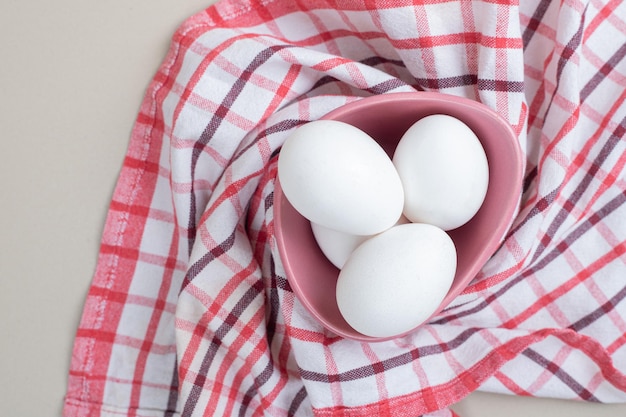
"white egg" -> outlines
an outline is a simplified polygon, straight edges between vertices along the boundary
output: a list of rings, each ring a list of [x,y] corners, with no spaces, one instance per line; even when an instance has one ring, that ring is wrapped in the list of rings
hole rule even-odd
[[[337,304],[342,315],[353,328],[365,335],[376,337],[392,337],[413,329],[426,321],[438,308],[451,286],[456,272],[456,251],[453,242],[446,232],[435,226],[427,224],[411,223],[394,227],[367,240],[357,247],[348,259],[339,274],[336,290]]]
[[[341,269],[352,252],[364,241],[371,237],[370,235],[356,235],[343,232],[328,228],[312,222],[311,227],[316,241],[322,252],[331,263],[338,268]]]
[[[313,233],[315,239],[322,252],[331,263],[339,269],[341,269],[352,252],[362,243],[373,235],[356,235],[338,231],[320,225],[315,223],[311,222],[311,226]],[[395,224],[403,224],[409,222],[404,215]]]
[[[369,235],[378,233],[391,227],[401,215],[404,202],[402,183],[390,158],[376,141],[360,129],[343,122],[327,120],[319,120],[302,125],[289,136],[282,147],[278,162],[278,176],[285,197],[300,214],[312,222],[335,230],[358,235]]]
[[[447,115],[432,115],[420,119],[407,130],[399,142],[393,156],[393,162],[403,183],[405,199],[403,214],[413,222],[422,222],[435,225],[445,230],[452,230],[466,223],[477,213],[485,198],[488,186],[489,172],[487,157],[479,139],[467,125],[458,119]]]

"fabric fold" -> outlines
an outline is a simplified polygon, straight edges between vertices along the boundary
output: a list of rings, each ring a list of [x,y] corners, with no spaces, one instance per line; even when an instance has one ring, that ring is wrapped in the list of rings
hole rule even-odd
[[[626,6],[615,2],[560,3],[556,2],[426,1],[222,1],[187,20],[175,33],[170,50],[148,88],[138,116],[106,220],[98,263],[75,341],[64,416],[141,416],[260,415],[283,416],[452,416],[448,407],[476,390],[601,402],[626,402],[626,222],[626,104]],[[290,289],[274,239],[273,194],[277,160],[282,142],[297,127],[347,103],[370,95],[412,91],[434,91],[472,98],[491,107],[513,125],[528,162],[519,213],[505,241],[464,292],[446,310],[416,332],[391,341],[367,344],[343,339],[327,331],[308,314]]]

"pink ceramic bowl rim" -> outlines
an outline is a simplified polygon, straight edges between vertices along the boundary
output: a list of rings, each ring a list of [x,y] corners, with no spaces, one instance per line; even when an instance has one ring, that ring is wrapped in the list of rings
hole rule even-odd
[[[407,93],[391,93],[367,97],[349,103],[335,109],[325,115],[320,119],[341,119],[344,115],[356,112],[374,105],[390,102],[406,102],[407,104],[419,102],[440,102],[453,103],[457,106],[469,107],[473,113],[480,113],[480,117],[489,119],[491,123],[495,123],[508,132],[509,137],[517,139],[517,135],[507,120],[486,105],[468,98],[433,92],[409,92]],[[412,329],[401,334],[390,337],[378,338],[357,334],[346,334],[318,313],[299,284],[298,280],[293,278],[289,261],[288,249],[283,234],[282,225],[280,219],[283,214],[281,204],[277,204],[283,197],[278,176],[275,183],[274,226],[278,251],[284,266],[288,281],[296,296],[306,309],[327,329],[340,336],[355,340],[369,342],[376,342],[393,339],[403,336],[417,329]],[[511,183],[511,193],[506,198],[502,205],[505,209],[493,230],[493,234],[498,236],[500,244],[514,221],[520,201],[524,167],[523,155],[519,142],[515,139],[513,147],[515,151],[513,157],[516,166],[511,169],[516,174]],[[482,267],[480,264],[460,282],[455,278],[455,282],[437,310],[432,314],[431,318],[445,309],[467,286]],[[488,247],[482,252],[480,257],[488,258],[494,253],[494,248]]]

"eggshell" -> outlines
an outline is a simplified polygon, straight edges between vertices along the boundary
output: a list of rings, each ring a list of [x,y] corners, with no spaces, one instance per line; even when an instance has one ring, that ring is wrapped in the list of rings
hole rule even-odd
[[[352,252],[362,243],[366,240],[372,237],[372,235],[355,235],[330,229],[315,223],[311,222],[311,226],[313,233],[315,239],[322,252],[331,263],[340,270]],[[408,223],[408,219],[402,215],[395,225]]]
[[[438,114],[425,117],[419,120],[408,129],[399,141],[393,156],[393,162],[402,180],[405,196],[404,215],[414,222],[421,222],[433,224],[445,230],[451,230],[459,227],[469,221],[477,212],[485,199],[489,180],[489,171],[487,157],[478,138],[468,126],[458,119],[447,115]]]
[[[367,240],[357,247],[350,256],[339,274],[336,289],[336,298],[339,309],[346,321],[356,330],[365,335],[375,337],[389,337],[399,335],[409,331],[424,323],[436,310],[450,288],[456,272],[456,251],[453,242],[446,232],[435,226],[427,224],[410,223],[392,227],[386,231]]]
[[[357,235],[369,235],[378,233],[391,227],[401,215],[404,202],[404,194],[399,176],[390,158],[376,141],[360,129],[343,122],[328,120],[318,120],[303,125],[287,138],[281,150],[278,162],[278,174],[284,195],[300,214],[314,223],[339,231]]]
[[[322,252],[331,263],[340,270],[349,256],[361,243],[371,237],[370,235],[356,235],[342,232],[322,226],[316,223],[311,223],[311,227],[316,241]]]

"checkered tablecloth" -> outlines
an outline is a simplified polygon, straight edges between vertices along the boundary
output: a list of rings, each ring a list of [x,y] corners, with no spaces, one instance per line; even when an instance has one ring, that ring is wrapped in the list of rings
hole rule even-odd
[[[450,415],[449,406],[475,390],[602,402],[626,402],[626,3],[614,0],[447,1],[225,0],[188,19],[174,34],[171,48],[149,86],[134,127],[104,229],[98,264],[75,339],[64,416],[391,416]],[[417,90],[436,91],[472,98],[493,108],[514,126],[527,161],[520,211],[504,243],[452,305],[423,328],[401,339],[370,344],[341,339],[323,329],[302,307],[287,282],[273,235],[273,193],[277,155],[286,136],[296,127],[364,96]]]

